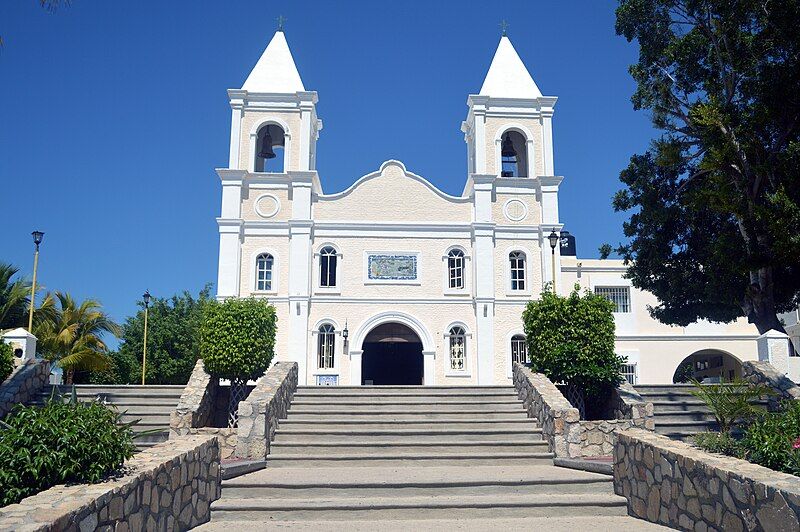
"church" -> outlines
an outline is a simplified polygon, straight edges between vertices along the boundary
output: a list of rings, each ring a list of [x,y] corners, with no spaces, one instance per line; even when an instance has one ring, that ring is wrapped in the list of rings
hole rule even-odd
[[[729,378],[738,374],[742,360],[758,360],[755,328],[742,321],[729,324],[698,323],[688,327],[670,327],[654,321],[646,311],[656,298],[631,286],[621,261],[577,259],[574,238],[566,233],[558,210],[558,192],[565,178],[556,174],[553,153],[553,118],[557,98],[542,93],[507,36],[502,36],[479,92],[467,96],[466,116],[462,123],[468,166],[462,194],[451,196],[397,160],[389,160],[342,191],[325,193],[317,168],[316,145],[324,126],[317,114],[318,94],[305,88],[282,30],[278,29],[240,89],[227,90],[232,114],[228,168],[216,170],[222,185],[217,297],[264,297],[277,309],[276,359],[298,362],[301,383],[323,385],[494,385],[510,383],[512,363],[529,361],[521,316],[527,302],[551,282],[559,293],[568,293],[575,283],[610,298],[616,307],[617,349],[628,361],[623,375],[632,383],[671,383],[677,371],[688,364],[694,377]]]

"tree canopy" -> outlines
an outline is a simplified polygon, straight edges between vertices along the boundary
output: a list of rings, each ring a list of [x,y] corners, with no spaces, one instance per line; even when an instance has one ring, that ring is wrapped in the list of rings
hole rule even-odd
[[[662,132],[645,153],[634,155],[620,177],[625,186],[614,198],[614,209],[631,213],[623,232],[629,240],[616,251],[630,263],[628,273],[634,285],[654,293],[661,302],[650,313],[664,323],[686,325],[699,319],[726,322],[745,316],[763,333],[771,329],[784,330],[776,314],[796,308],[800,289],[800,92],[800,0],[621,0],[617,12],[616,32],[639,45],[639,61],[629,69],[638,86],[632,99],[635,110],[650,110],[653,124]]]

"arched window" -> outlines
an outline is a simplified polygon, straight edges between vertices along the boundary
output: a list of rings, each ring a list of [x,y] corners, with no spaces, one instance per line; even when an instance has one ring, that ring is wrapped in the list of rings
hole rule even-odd
[[[448,287],[451,289],[462,289],[465,287],[464,266],[464,252],[459,249],[452,249],[448,254]]]
[[[512,362],[518,362],[522,364],[530,364],[531,360],[530,357],[529,358],[525,335],[518,334],[511,337],[511,354]]]
[[[272,255],[268,253],[261,253],[256,260],[256,291],[271,291],[273,288],[273,281],[274,259]]]
[[[320,287],[333,287],[337,286],[337,254],[335,249],[331,246],[325,246],[320,252]]]
[[[526,138],[522,134],[517,131],[507,131],[501,137],[501,177],[528,177],[528,158]]]
[[[335,339],[335,328],[330,324],[324,324],[319,327],[318,334],[318,365],[319,369],[332,369],[334,365]]]
[[[525,265],[526,259],[525,253],[518,251],[514,251],[509,254],[511,282],[511,290],[517,290],[522,291],[526,289],[526,278],[525,280],[526,269]]]
[[[256,141],[255,171],[259,172],[284,173],[284,157],[285,137],[284,130],[279,126],[275,124],[267,124],[260,128],[257,134]]]
[[[454,371],[462,371],[466,370],[466,333],[463,327],[455,326],[449,330],[449,347],[450,369]]]

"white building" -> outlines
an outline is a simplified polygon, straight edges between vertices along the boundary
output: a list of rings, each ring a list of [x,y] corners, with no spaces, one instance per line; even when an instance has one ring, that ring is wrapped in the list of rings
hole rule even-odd
[[[468,172],[461,196],[450,196],[397,161],[389,160],[339,193],[325,193],[316,168],[316,144],[323,126],[316,113],[317,93],[305,89],[282,31],[275,35],[241,88],[228,90],[232,114],[229,168],[217,170],[222,184],[218,297],[265,297],[278,308],[277,358],[297,361],[302,382],[325,384],[497,384],[510,382],[512,360],[526,359],[521,313],[527,301],[537,296],[556,270],[556,290],[566,292],[577,282],[610,295],[618,303],[617,325],[619,353],[630,357],[629,378],[651,383],[670,382],[677,367],[690,355],[702,374],[729,376],[737,360],[757,359],[755,328],[745,323],[726,325],[699,324],[679,329],[654,322],[645,309],[655,298],[632,288],[622,277],[624,269],[619,261],[582,260],[551,252],[546,236],[563,228],[558,211],[558,191],[563,179],[554,170],[552,131],[555,97],[543,96],[507,37],[502,37],[480,92],[467,96],[467,115],[461,127],[467,144]]]

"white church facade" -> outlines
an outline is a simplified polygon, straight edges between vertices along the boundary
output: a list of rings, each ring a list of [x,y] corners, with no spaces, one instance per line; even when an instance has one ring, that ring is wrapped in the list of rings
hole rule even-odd
[[[480,92],[467,97],[467,115],[461,126],[467,146],[468,170],[461,196],[448,195],[399,161],[389,160],[339,193],[325,193],[316,168],[316,144],[323,126],[316,112],[317,93],[305,89],[282,31],[277,32],[241,88],[228,91],[232,114],[229,166],[217,171],[223,188],[219,230],[218,297],[265,297],[277,308],[276,359],[297,361],[302,383],[326,385],[397,384],[453,385],[509,383],[513,360],[527,360],[521,315],[527,302],[555,279],[556,290],[564,294],[576,283],[609,296],[617,305],[617,347],[628,358],[627,377],[634,382],[670,383],[677,366],[692,362],[698,374],[732,376],[737,362],[757,358],[755,328],[741,321],[730,325],[698,324],[686,328],[665,326],[652,320],[645,309],[655,298],[630,286],[620,261],[582,260],[570,255],[567,240],[552,250],[547,236],[564,228],[558,212],[558,193],[563,179],[554,172],[552,123],[556,98],[542,94],[507,37],[502,37]]]

